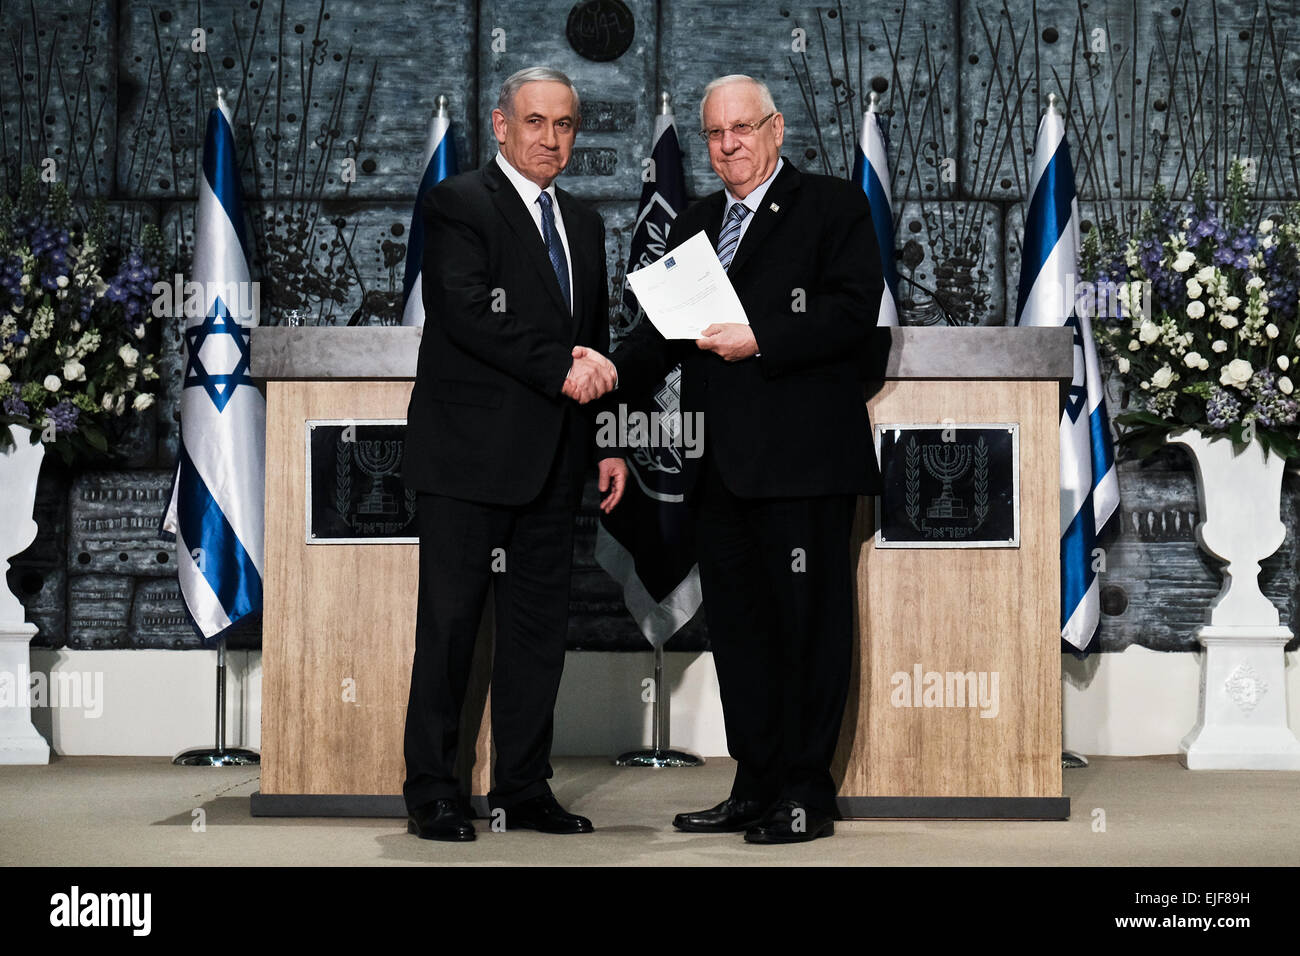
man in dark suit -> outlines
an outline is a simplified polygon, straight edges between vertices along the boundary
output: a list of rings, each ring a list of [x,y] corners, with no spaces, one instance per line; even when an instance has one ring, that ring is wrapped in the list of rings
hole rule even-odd
[[[459,725],[478,625],[489,584],[494,585],[495,633],[491,702],[496,761],[490,805],[504,812],[504,826],[554,833],[591,832],[591,821],[563,810],[548,787],[553,711],[564,659],[574,520],[595,442],[589,402],[614,386],[614,370],[608,359],[608,306],[603,221],[553,183],[570,158],[579,118],[579,97],[564,73],[534,67],[507,78],[491,118],[500,153],[482,169],[445,180],[427,194],[423,211],[427,241],[422,268],[426,318],[409,410],[404,474],[407,487],[417,491],[420,567],[416,641],[404,743],[409,831],[427,839],[472,840],[476,832],[464,814],[456,771]],[[599,466],[603,510],[611,510],[622,495],[627,470],[621,458],[607,458]]]
[[[704,455],[686,460],[688,499],[696,510],[704,607],[718,678],[729,749],[739,764],[729,799],[708,810],[677,815],[673,825],[690,832],[744,832],[749,843],[801,842],[833,833],[836,788],[829,772],[846,700],[853,638],[853,568],[849,540],[857,495],[877,493],[880,479],[859,375],[883,286],[868,203],[861,189],[847,181],[801,172],[779,155],[785,124],[766,87],[749,77],[729,75],[708,85],[700,108],[712,166],[725,188],[692,205],[674,223],[669,239],[673,249],[700,231],[707,233],[743,305],[749,324],[710,324],[697,341],[666,341],[644,320],[612,357],[619,374],[617,397],[647,388],[677,361],[682,363],[682,413],[702,416]]]

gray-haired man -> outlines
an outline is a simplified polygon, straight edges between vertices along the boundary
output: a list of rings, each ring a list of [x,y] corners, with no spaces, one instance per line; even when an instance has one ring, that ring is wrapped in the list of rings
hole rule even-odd
[[[423,267],[426,320],[409,411],[404,472],[407,487],[419,492],[420,577],[414,658],[405,736],[407,829],[425,839],[472,840],[476,832],[462,811],[456,770],[458,731],[477,628],[489,584],[494,588],[496,628],[491,695],[496,764],[490,805],[505,811],[504,826],[554,833],[591,832],[591,821],[562,809],[549,790],[552,716],[564,659],[574,519],[595,442],[589,403],[615,385],[609,360],[604,230],[600,217],[552,184],[570,158],[579,119],[579,99],[568,78],[558,71],[533,67],[507,78],[491,121],[501,152],[481,169],[445,180],[427,194],[423,211],[427,239]],[[627,467],[616,457],[599,462],[602,509],[611,510],[622,495]]]
[[[684,465],[685,495],[694,508],[704,606],[722,702],[728,747],[738,766],[729,797],[715,807],[676,815],[673,825],[688,832],[740,832],[752,843],[796,843],[832,835],[837,808],[831,766],[847,698],[853,639],[852,523],[857,495],[878,493],[880,479],[857,364],[875,320],[883,282],[868,202],[862,190],[845,180],[802,172],[781,156],[785,125],[766,85],[747,75],[728,75],[709,83],[700,105],[701,130],[721,188],[678,215],[668,239],[670,251],[701,231],[707,234],[744,308],[749,323],[710,324],[696,341],[665,341],[649,323],[642,323],[615,352],[620,396],[644,393],[674,364],[680,362],[682,414],[703,414],[704,454]]]

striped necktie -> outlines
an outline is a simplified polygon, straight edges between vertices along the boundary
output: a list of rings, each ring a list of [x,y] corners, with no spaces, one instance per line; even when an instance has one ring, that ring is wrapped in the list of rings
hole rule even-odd
[[[749,208],[740,202],[736,202],[730,207],[718,240],[717,249],[717,254],[724,271],[728,269],[734,257],[741,235],[741,226],[744,219],[750,212]]]
[[[556,229],[550,195],[543,190],[538,197],[541,208],[543,237],[547,247],[548,255],[567,306],[572,314],[572,303],[567,260],[562,243]]]

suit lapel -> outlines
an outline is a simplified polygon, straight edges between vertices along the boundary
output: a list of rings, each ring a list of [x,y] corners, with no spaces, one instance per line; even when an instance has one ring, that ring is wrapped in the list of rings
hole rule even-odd
[[[754,219],[745,231],[728,270],[729,275],[735,275],[787,213],[788,207],[799,184],[799,171],[787,160],[764,196],[760,207],[754,214]],[[719,231],[722,225],[719,221],[714,228]],[[716,231],[714,241],[716,248]]]
[[[724,191],[719,191],[702,200],[706,204],[705,213],[705,222],[704,229],[711,245],[716,251],[721,229],[725,206],[725,195]],[[684,236],[683,241],[691,237]]]
[[[506,178],[494,158],[483,167],[484,181],[493,192],[493,201],[510,229],[515,233],[529,260],[539,274],[553,301],[561,310],[567,313],[567,308],[544,242],[530,212],[525,206],[518,192]]]
[[[711,246],[716,249],[721,227],[721,219],[724,200],[723,192],[717,191],[691,204],[674,219],[669,231],[666,252],[670,252],[702,230],[705,234]]]
[[[557,188],[556,193],[568,244],[572,279],[571,284],[574,343],[581,327],[584,311],[588,307],[585,285],[588,276],[600,273],[591,269],[593,251],[584,230],[579,226],[581,218],[576,207],[576,200],[569,194]],[[603,256],[603,249],[598,252]]]

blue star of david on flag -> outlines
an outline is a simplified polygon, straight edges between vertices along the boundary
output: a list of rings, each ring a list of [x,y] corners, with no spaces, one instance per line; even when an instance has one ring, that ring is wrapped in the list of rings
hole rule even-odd
[[[1053,93],[1039,125],[1035,143],[1029,203],[1026,213],[1016,324],[1023,326],[1066,326],[1073,331],[1074,374],[1060,426],[1060,477],[1062,529],[1060,556],[1062,638],[1079,650],[1086,649],[1099,629],[1100,617],[1100,584],[1095,562],[1098,539],[1119,507],[1119,488],[1112,441],[1099,365],[1087,315],[1078,311],[1072,298],[1078,266],[1079,240],[1079,210],[1063,115],[1057,110]]]
[[[229,107],[219,89],[216,107],[209,112],[194,220],[193,260],[190,281],[202,291],[202,306],[182,313],[184,349],[176,473],[160,534],[175,541],[177,577],[187,615],[205,644],[221,642],[232,625],[262,610],[265,525],[265,400],[251,377],[251,331],[259,322],[256,286],[251,281],[234,134]],[[244,289],[252,293],[249,304],[242,302]]]
[[[253,379],[249,376],[251,332],[231,316],[222,299],[218,296],[203,323],[185,330],[188,359],[183,382],[183,388],[201,387],[206,391],[219,412],[223,411],[238,387],[242,385],[255,386]],[[233,342],[238,355],[233,370],[228,373],[209,371],[201,359],[201,349],[210,336],[228,336]],[[228,354],[224,348],[221,354]]]

